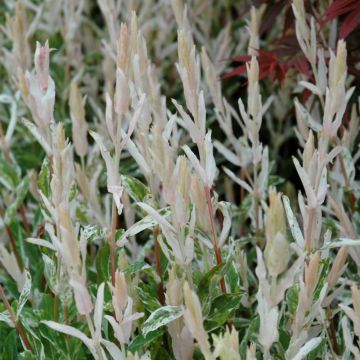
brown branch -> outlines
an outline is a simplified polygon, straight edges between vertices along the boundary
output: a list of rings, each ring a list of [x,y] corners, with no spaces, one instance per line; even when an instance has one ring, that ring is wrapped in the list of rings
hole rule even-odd
[[[33,352],[31,345],[21,324],[18,322],[9,302],[3,289],[1,285],[0,286],[0,295],[7,310],[13,323],[27,350],[31,352]]]

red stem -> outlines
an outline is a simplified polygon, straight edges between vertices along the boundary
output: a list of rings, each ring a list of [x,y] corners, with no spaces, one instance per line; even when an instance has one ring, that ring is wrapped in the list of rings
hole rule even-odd
[[[1,285],[0,286],[0,295],[13,323],[27,350],[31,352],[33,352],[31,345],[27,338],[26,334],[21,324],[18,322],[9,302],[3,289]]]

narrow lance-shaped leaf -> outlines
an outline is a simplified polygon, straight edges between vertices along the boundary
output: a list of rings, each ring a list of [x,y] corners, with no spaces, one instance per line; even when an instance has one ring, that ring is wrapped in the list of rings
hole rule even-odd
[[[152,313],[143,325],[142,331],[145,336],[150,332],[155,330],[162,326],[166,325],[171,322],[177,319],[183,315],[183,311],[180,307],[176,306],[163,306]]]
[[[25,271],[25,282],[19,298],[18,306],[17,311],[17,316],[18,318],[22,310],[29,298],[30,297],[32,280],[29,271]]]

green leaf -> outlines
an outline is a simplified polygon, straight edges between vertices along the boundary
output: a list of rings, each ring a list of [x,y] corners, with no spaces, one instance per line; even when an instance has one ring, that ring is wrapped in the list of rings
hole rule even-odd
[[[151,269],[152,267],[148,264],[143,261],[139,261],[132,264],[127,265],[123,271],[124,274],[127,275],[131,275],[137,272],[144,270]]]
[[[50,183],[51,177],[50,166],[49,161],[47,157],[45,157],[41,167],[41,169],[39,173],[37,182],[39,190],[47,197],[50,195]]]
[[[96,265],[98,280],[99,283],[106,281],[109,279],[110,275],[109,261],[110,257],[110,248],[108,243],[105,243],[101,248],[97,255],[96,260]]]
[[[69,198],[69,202],[70,202],[75,199],[78,193],[77,185],[76,182],[73,182],[70,188]]]
[[[240,344],[240,355],[243,360],[243,358],[245,359],[246,357],[247,347],[252,335],[258,331],[260,323],[260,320],[258,315],[256,315],[251,321],[246,330],[245,335],[244,335]]]
[[[144,198],[150,195],[150,192],[148,188],[142,182],[135,178],[131,176],[126,175],[122,175],[121,178],[122,183],[125,189],[125,190],[134,201],[139,202],[143,202]]]
[[[20,181],[19,173],[18,172],[15,168],[15,167],[6,162],[6,160],[1,157],[0,158],[0,183],[9,190],[14,190]]]
[[[152,313],[143,325],[142,331],[145,337],[149,333],[156,330],[160,327],[165,325],[177,319],[183,315],[183,312],[181,308],[177,306],[164,306],[159,308]]]
[[[160,328],[152,332],[150,332],[145,336],[141,334],[134,338],[134,340],[130,343],[128,347],[128,351],[134,353],[141,349],[145,348],[153,342],[164,334],[165,330]]]
[[[158,300],[156,290],[151,287],[143,282],[141,282],[137,288],[136,290],[137,294],[139,297],[146,310],[152,312],[162,306]]]
[[[286,294],[286,301],[290,314],[294,316],[296,312],[298,304],[299,288],[299,284],[295,283],[292,287],[291,286],[288,290]]]
[[[230,289],[230,292],[233,293],[237,292],[239,289],[240,280],[238,271],[236,269],[234,262],[231,262],[228,271],[226,275]]]
[[[25,351],[19,354],[18,355],[18,359],[25,360],[38,360],[38,359],[32,352],[28,351]]]
[[[314,303],[318,300],[322,289],[326,281],[331,263],[332,259],[330,257],[322,260],[321,261],[322,266],[319,278],[318,283],[314,291],[313,302]]]
[[[94,224],[96,225],[89,225],[85,226],[83,230],[83,234],[88,241],[89,242],[95,242],[96,240],[104,238],[106,234],[106,230],[101,227],[101,226]]]
[[[30,272],[25,270],[25,282],[19,298],[17,310],[17,316],[18,318],[25,304],[29,298],[31,291],[31,286],[32,282]]]
[[[8,335],[0,341],[0,345],[4,345],[4,350],[1,358],[3,359],[12,360],[16,360],[18,355],[18,345],[17,347],[18,337],[19,337],[16,330],[14,329],[8,333]]]
[[[16,197],[15,199],[9,207],[7,207],[5,214],[5,222],[6,224],[10,224],[15,217],[19,208],[25,197],[28,191],[30,183],[30,179],[26,175],[22,180],[16,188]]]
[[[224,275],[225,271],[226,264],[223,263],[218,265],[214,267],[206,273],[204,275],[201,279],[198,286],[198,295],[202,303],[207,297],[208,297],[210,293],[209,289],[212,282],[213,281],[220,281],[221,277]]]
[[[231,318],[231,313],[240,307],[240,302],[241,298],[244,294],[244,292],[233,293],[223,294],[218,296],[212,300],[211,305],[210,311],[205,322],[205,327],[208,332],[222,325]]]

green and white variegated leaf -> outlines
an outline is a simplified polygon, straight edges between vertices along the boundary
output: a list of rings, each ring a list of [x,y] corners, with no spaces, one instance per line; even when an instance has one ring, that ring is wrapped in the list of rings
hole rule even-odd
[[[339,240],[331,242],[328,242],[324,247],[324,248],[329,249],[333,248],[337,248],[345,246],[360,246],[360,239],[356,239],[340,238]]]
[[[232,215],[231,213],[232,203],[222,201],[218,203],[218,204],[223,216],[223,222],[221,233],[219,237],[219,241],[220,245],[223,245],[227,239],[230,232],[231,226]]]
[[[126,231],[122,234],[117,243],[118,245],[123,244],[126,239],[130,237],[134,236],[143,231],[151,228],[158,224],[157,223],[153,217],[149,215],[147,215],[142,219],[134,224]],[[159,214],[165,218],[169,216],[170,214],[170,209],[168,208],[164,208],[159,211]]]
[[[355,177],[355,167],[350,151],[345,147],[342,148],[343,154],[343,156],[344,164],[347,176],[349,180],[350,184],[354,181]]]
[[[43,134],[42,134],[37,126],[28,120],[24,118],[22,118],[22,122],[28,129],[38,142],[43,148],[47,155],[51,157],[52,153],[51,147],[48,142],[45,138]]]
[[[322,340],[323,339],[319,336],[320,337],[313,338],[307,342],[304,346],[302,346],[293,359],[294,360],[301,360],[303,359],[312,351],[318,346],[319,346]]]
[[[47,198],[50,194],[50,184],[51,176],[50,165],[49,161],[47,157],[45,157],[41,167],[41,169],[38,176],[37,183],[38,187]]]
[[[294,103],[295,103],[296,112],[297,116],[299,119],[297,120],[304,122],[309,126],[316,132],[320,131],[322,127],[319,123],[314,120],[309,112],[298,100],[299,99],[295,99]]]
[[[286,196],[284,194],[282,198],[287,218],[290,228],[292,235],[298,245],[302,248],[303,248],[304,244],[304,238],[299,226],[299,225],[293,212],[291,208],[289,198]]]
[[[126,275],[131,275],[140,271],[148,270],[153,268],[148,264],[143,261],[137,261],[139,262],[134,262],[136,263],[129,264],[124,268],[123,273]]]
[[[310,207],[313,208],[317,205],[317,198],[314,190],[311,183],[309,176],[299,162],[295,157],[293,157],[293,161],[296,169],[303,185],[306,196]]]
[[[134,201],[139,202],[144,201],[144,198],[151,194],[150,193],[150,192],[146,185],[145,185],[140,181],[134,177],[122,175],[121,178],[122,185],[123,185],[125,190]]]
[[[0,322],[4,322],[10,327],[14,327],[14,325],[8,312],[6,311],[0,313]]]
[[[150,332],[155,330],[162,326],[166,325],[182,316],[183,315],[183,311],[180,307],[176,306],[164,306],[159,308],[152,313],[143,325],[143,335],[146,336]]]
[[[0,158],[0,182],[6,189],[11,190],[15,190],[15,189],[20,181],[20,175],[18,170],[13,166],[9,164],[1,157]]]
[[[44,254],[42,254],[42,256],[44,264],[44,275],[52,291],[56,294],[57,294],[57,290],[58,286],[57,287],[58,282],[56,274],[56,266],[53,260],[48,256]]]
[[[95,225],[86,225],[83,230],[82,233],[86,240],[87,239],[89,241],[94,241],[100,238],[104,238],[106,235],[106,229],[105,229],[98,225],[94,224]]]
[[[16,196],[15,200],[11,203],[11,205],[7,207],[5,214],[5,222],[6,224],[10,224],[11,222],[15,217],[19,208],[25,197],[28,191],[30,183],[30,180],[28,176],[24,177],[16,188]]]
[[[29,298],[31,293],[31,289],[32,281],[30,273],[26,269],[25,274],[25,282],[19,298],[17,312],[17,316],[18,318],[22,310]]]

